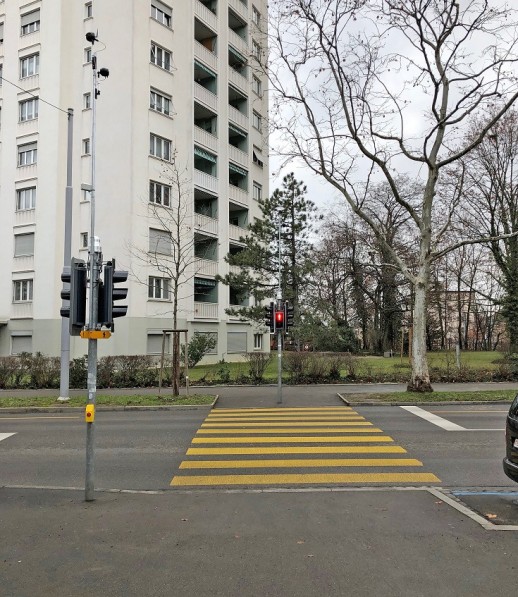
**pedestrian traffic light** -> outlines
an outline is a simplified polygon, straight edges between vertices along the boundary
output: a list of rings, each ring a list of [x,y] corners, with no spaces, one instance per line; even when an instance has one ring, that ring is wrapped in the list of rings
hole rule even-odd
[[[284,331],[285,327],[285,323],[284,310],[276,310],[275,313],[275,331]]]
[[[289,303],[287,300],[284,305],[285,323],[285,327],[287,332],[294,324],[294,307],[289,305]]]
[[[121,305],[115,304],[115,301],[124,300],[127,296],[128,292],[128,288],[116,288],[114,285],[121,282],[125,282],[128,278],[128,271],[115,270],[115,258],[105,264],[104,269],[103,281],[99,286],[98,313],[97,323],[114,331],[114,324],[113,319],[125,316],[128,309],[127,305]]]
[[[75,336],[79,336],[86,323],[86,305],[87,283],[87,267],[83,260],[72,258],[70,267],[66,265],[61,276],[61,280],[67,284],[61,291],[61,298],[69,303],[60,308],[60,315],[69,319],[69,334]]]
[[[275,332],[274,313],[274,304],[272,301],[269,306],[265,306],[264,309],[264,321],[265,325],[269,328],[271,334]]]

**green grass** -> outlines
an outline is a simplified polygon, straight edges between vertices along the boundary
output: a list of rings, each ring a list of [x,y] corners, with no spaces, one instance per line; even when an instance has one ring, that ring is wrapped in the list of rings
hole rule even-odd
[[[107,396],[100,395],[96,397],[96,402],[98,406],[156,406],[179,405],[211,405],[215,399],[216,395],[200,394],[195,394],[188,396],[170,396],[164,394],[160,396],[148,395],[127,395]],[[65,402],[58,402],[56,398],[51,396],[43,397],[0,397],[0,408],[27,407],[84,407],[87,402],[86,396],[76,397],[71,397],[69,401]]]
[[[493,391],[475,391],[460,392],[450,391],[425,393],[405,392],[379,393],[357,394],[343,394],[344,398],[352,404],[360,402],[373,402],[394,403],[407,402],[416,403],[439,402],[481,401],[502,402],[511,402],[514,398],[516,394],[516,390],[495,390]]]

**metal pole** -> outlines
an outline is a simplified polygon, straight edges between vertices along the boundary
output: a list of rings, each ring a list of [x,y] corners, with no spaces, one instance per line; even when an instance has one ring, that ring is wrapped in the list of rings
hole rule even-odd
[[[73,109],[69,107],[68,112],[67,145],[67,172],[65,202],[64,243],[64,267],[70,266],[71,260],[72,215],[72,200],[73,196],[72,179],[72,158],[73,136]],[[58,401],[69,401],[69,374],[70,352],[70,338],[68,320],[62,317],[61,324],[61,351],[60,374],[60,391]]]
[[[188,332],[186,331],[184,332],[185,336],[185,349],[184,353],[185,363],[185,370],[186,390],[186,395],[189,395],[189,381],[188,360]]]
[[[90,274],[89,303],[89,330],[95,330],[97,325],[99,272],[99,260],[102,265],[102,257],[100,253],[100,246],[96,246],[95,231],[95,145],[96,123],[97,77],[97,60],[95,52],[92,57],[93,87],[92,120],[91,148],[92,156],[90,203],[90,232],[89,265]],[[87,423],[86,454],[85,501],[94,501],[94,447],[95,421]],[[97,340],[88,338],[88,371],[87,376],[88,402],[95,410],[96,396],[97,358]]]
[[[282,216],[280,208],[279,211],[278,243],[278,280],[277,303],[277,309],[281,310],[282,306],[281,270],[281,224]],[[277,333],[277,342],[278,364],[278,404],[282,404],[282,330],[279,329]]]
[[[159,387],[158,392],[160,396],[162,386],[163,372],[164,361],[165,347],[166,331],[163,331],[162,343],[161,352],[160,371],[159,372]]]

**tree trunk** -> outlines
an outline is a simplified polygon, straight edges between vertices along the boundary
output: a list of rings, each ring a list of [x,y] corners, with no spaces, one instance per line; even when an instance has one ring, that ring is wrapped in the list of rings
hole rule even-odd
[[[425,280],[426,272],[423,272],[418,278],[415,288],[413,315],[412,365],[412,377],[407,389],[408,391],[421,392],[429,392],[433,391],[430,381],[427,359],[426,342],[426,292],[427,284]],[[423,266],[420,270],[425,270],[427,266]]]

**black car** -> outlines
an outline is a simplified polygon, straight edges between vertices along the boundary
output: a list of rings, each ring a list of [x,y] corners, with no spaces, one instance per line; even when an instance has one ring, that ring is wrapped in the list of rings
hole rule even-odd
[[[518,482],[518,396],[517,394],[511,406],[507,417],[506,432],[506,456],[503,461],[503,466],[505,474],[514,481]]]

